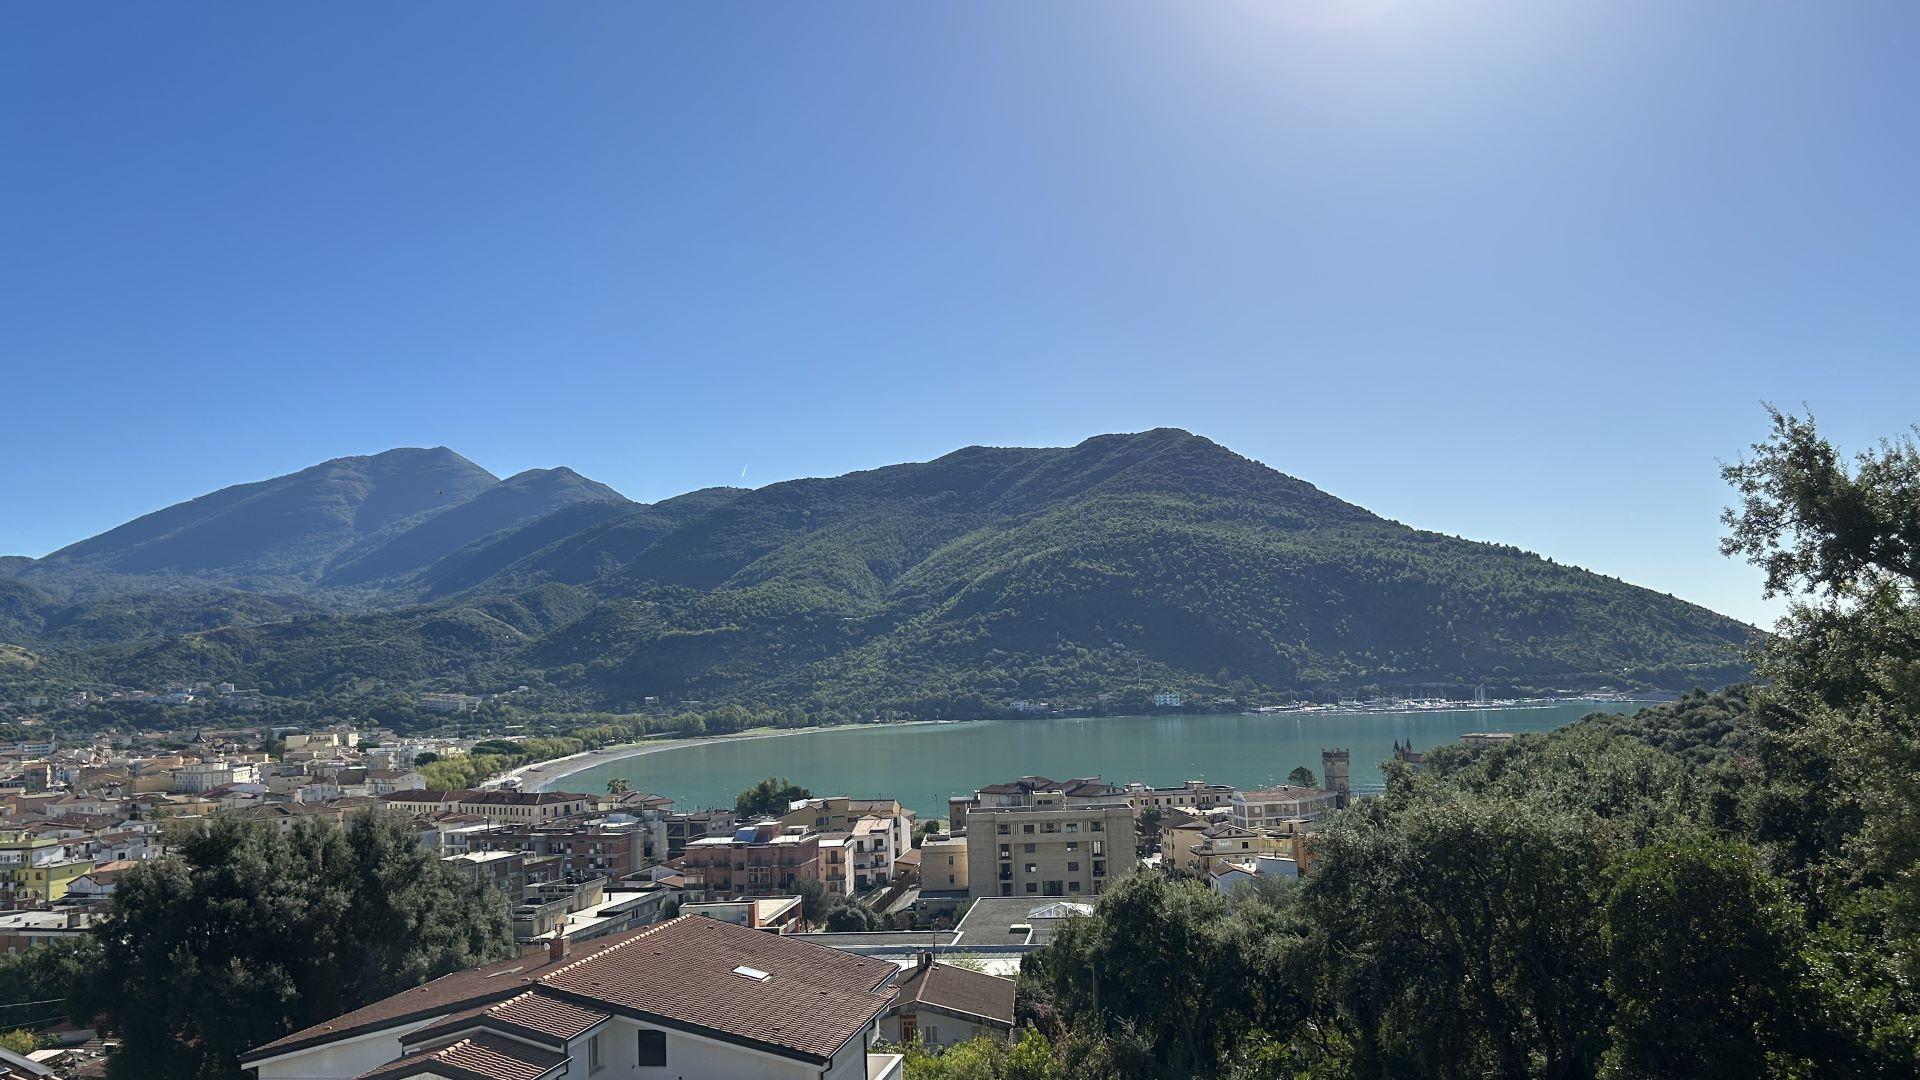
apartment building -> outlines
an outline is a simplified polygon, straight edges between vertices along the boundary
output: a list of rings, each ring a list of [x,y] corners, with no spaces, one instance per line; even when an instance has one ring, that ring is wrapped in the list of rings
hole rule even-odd
[[[1260,857],[1283,857],[1297,862],[1304,846],[1304,835],[1295,831],[1284,834],[1250,830],[1228,823],[1216,823],[1197,830],[1183,828],[1163,832],[1162,850],[1164,862],[1168,868],[1206,878],[1221,865],[1244,862]]]
[[[1137,862],[1134,811],[1124,799],[1069,804],[1063,791],[1032,791],[1028,805],[974,806],[967,814],[967,878],[972,896],[1093,896],[1103,891],[1109,881],[1125,874]],[[923,883],[926,874],[923,849]]]
[[[1232,824],[1238,828],[1255,831],[1267,830],[1290,834],[1299,830],[1308,823],[1330,814],[1338,808],[1339,794],[1332,790],[1291,786],[1282,786],[1235,793],[1231,802]]]
[[[732,836],[736,823],[736,814],[732,811],[721,808],[668,814],[664,819],[665,837],[665,859],[677,858],[684,853],[689,843],[707,838]]]
[[[711,837],[690,841],[681,860],[689,891],[702,891],[710,895],[740,896],[790,893],[798,879],[823,880],[821,845],[822,835],[800,826],[784,826],[772,821],[740,827],[729,837]]]
[[[967,892],[969,885],[967,840],[965,836],[945,836],[924,840],[921,847],[921,885],[923,892]]]
[[[1230,804],[1236,790],[1225,784],[1210,784],[1202,780],[1188,780],[1178,787],[1151,787],[1140,782],[1129,783],[1125,789],[1125,796],[1137,811],[1175,808],[1188,811],[1209,809]]]
[[[583,822],[525,826],[471,834],[466,842],[469,851],[519,851],[527,854],[556,856],[560,861],[560,873],[570,881],[599,876],[619,880],[647,866],[648,830],[638,822],[612,823],[589,823]]]
[[[501,789],[411,789],[380,796],[388,808],[414,814],[427,814],[444,811],[457,811],[504,823],[534,823],[576,816],[597,810],[598,798],[589,794],[558,792],[524,792]]]

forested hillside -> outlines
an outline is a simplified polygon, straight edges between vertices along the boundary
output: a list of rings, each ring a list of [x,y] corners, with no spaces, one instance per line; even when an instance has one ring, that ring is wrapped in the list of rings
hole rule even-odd
[[[71,581],[71,567],[151,565],[207,520],[235,524],[258,498],[338,510],[296,544],[263,527],[233,565],[213,567],[203,552],[196,587],[257,581],[270,565],[285,588],[260,594],[300,615],[276,622],[223,598],[237,616],[128,618],[128,634],[67,655],[72,668],[117,685],[162,679],[241,679],[279,695],[527,685],[580,706],[626,708],[645,698],[839,703],[914,715],[980,714],[1028,698],[1086,707],[1118,689],[1157,686],[1246,698],[1333,689],[1477,686],[1519,690],[1610,685],[1682,689],[1740,678],[1749,628],[1696,606],[1514,549],[1409,529],[1184,431],[1162,429],[1052,449],[968,448],[935,460],[745,491],[716,488],[641,507],[563,469],[485,482],[455,504],[423,512],[376,484],[354,501],[339,497],[341,467],[267,483],[259,496],[216,495],[158,514],[15,571],[19,583]],[[120,595],[89,578],[92,605],[127,608],[154,580],[123,574]],[[20,644],[66,646],[30,615],[6,624]],[[446,451],[424,453],[434,476],[464,461]],[[384,485],[419,496],[424,484],[387,478]],[[388,455],[354,461],[359,476]]]
[[[1885,445],[1846,468],[1807,421],[1777,416],[1774,436],[1726,472],[1741,494],[1725,548],[1767,569],[1769,591],[1800,599],[1761,657],[1765,684],[1685,698],[1629,717],[1599,715],[1553,733],[1477,748],[1441,747],[1415,769],[1389,762],[1385,793],[1328,818],[1310,840],[1311,869],[1295,884],[1271,880],[1225,899],[1202,884],[1139,871],[1102,896],[1092,917],[1067,921],[1047,948],[1023,960],[1019,1012],[1030,1029],[1012,1043],[984,1039],[937,1054],[911,1048],[905,1074],[913,1080],[1112,1080],[1144,1076],[1279,1080],[1499,1077],[1508,1080],[1911,1077],[1920,1071],[1920,729],[1920,452],[1910,440]]]

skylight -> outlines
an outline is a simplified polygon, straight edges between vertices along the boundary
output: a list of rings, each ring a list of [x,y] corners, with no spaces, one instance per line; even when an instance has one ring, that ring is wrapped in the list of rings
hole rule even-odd
[[[768,972],[743,965],[734,968],[732,973],[763,982],[771,977]]]

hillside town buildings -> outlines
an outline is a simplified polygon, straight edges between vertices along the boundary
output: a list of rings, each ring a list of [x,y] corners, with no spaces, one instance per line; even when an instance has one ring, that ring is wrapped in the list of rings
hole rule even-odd
[[[616,1077],[656,1075],[663,1052],[673,1075],[852,1076],[895,1067],[865,1049],[876,1037],[941,1045],[1011,1034],[1016,962],[1142,862],[1226,892],[1262,878],[1310,872],[1313,830],[1344,798],[1340,790],[1283,786],[1242,791],[1196,779],[1169,786],[1023,775],[950,800],[945,828],[918,835],[918,817],[893,797],[830,794],[800,800],[766,819],[740,819],[732,808],[680,807],[657,794],[428,787],[423,762],[465,753],[463,742],[340,725],[294,734],[244,728],[178,733],[164,744],[112,734],[72,744],[36,738],[0,750],[0,950],[19,951],[86,934],[132,869],[170,853],[181,837],[224,815],[288,832],[307,826],[339,827],[361,812],[391,816],[449,869],[497,894],[525,958],[511,987],[482,987],[475,972],[446,977],[429,992],[344,1018],[258,1049],[248,1062],[260,1077],[412,1077],[486,1075],[484,1061]],[[836,1046],[798,1040],[738,966],[798,981],[812,994],[861,1004],[844,1017]],[[559,973],[593,956],[606,977],[694,995],[700,1015],[650,1007],[603,985],[593,1001]],[[515,1041],[520,996],[564,1001],[596,1018]],[[832,934],[808,920],[807,881],[818,881],[829,903],[864,907],[882,930]],[[653,957],[653,948],[623,942],[653,942],[687,958],[680,974],[612,958]],[[993,970],[970,971],[941,960],[971,942]],[[794,940],[801,953],[759,941]]]

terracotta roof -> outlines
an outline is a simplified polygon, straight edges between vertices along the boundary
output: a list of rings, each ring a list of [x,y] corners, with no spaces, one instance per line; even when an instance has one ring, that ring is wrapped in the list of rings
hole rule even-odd
[[[455,1078],[459,1080],[540,1080],[564,1066],[567,1060],[565,1053],[535,1047],[504,1036],[482,1033],[448,1045],[405,1057],[359,1075],[355,1080],[399,1080],[406,1077],[425,1075]]]
[[[563,1048],[566,1042],[611,1017],[607,1012],[585,1008],[542,992],[537,988],[501,1002],[463,1011],[409,1035],[408,1044],[431,1042],[477,1027],[486,1027]]]
[[[473,794],[472,789],[407,789],[380,796],[384,801],[413,802],[457,802],[465,796]]]
[[[506,1014],[523,1024],[544,1023],[557,1028],[594,1010],[628,1013],[664,1026],[696,1029],[702,1034],[822,1063],[886,1011],[893,995],[888,983],[898,969],[888,961],[850,955],[806,942],[696,916],[685,916],[639,930],[573,945],[573,954],[556,964],[539,954],[449,975],[259,1047],[241,1056],[244,1064],[315,1045],[420,1020],[450,1021],[450,1014],[469,1013],[465,1020],[536,989],[542,1002],[516,1006]],[[742,967],[766,973],[764,980],[735,972]]]
[[[540,980],[544,987],[641,1016],[666,1026],[693,1027],[706,1034],[823,1062],[885,1012],[893,997],[888,985],[897,968],[889,961],[850,955],[818,945],[697,916],[684,916],[640,931],[592,957],[577,961]],[[741,971],[764,972],[765,979]]]
[[[242,1062],[254,1061],[308,1046],[413,1021],[434,1019],[462,1009],[496,1002],[526,991],[539,977],[620,943],[622,936],[611,936],[573,945],[572,955],[558,964],[551,963],[544,952],[524,956],[473,969],[458,971],[260,1046],[242,1055]]]
[[[524,792],[501,789],[470,792],[458,800],[461,805],[546,805],[580,801],[595,801],[597,797],[588,794],[551,791],[533,792]]]
[[[1015,983],[1011,980],[942,963],[930,963],[900,972],[895,1011],[899,1011],[912,1002],[986,1021],[1011,1030],[1014,1017]]]
[[[1036,790],[1051,790],[1058,787],[1058,783],[1045,777],[1033,776],[1026,776],[1013,781],[988,785],[977,789],[979,794],[1011,794],[1030,793]]]

